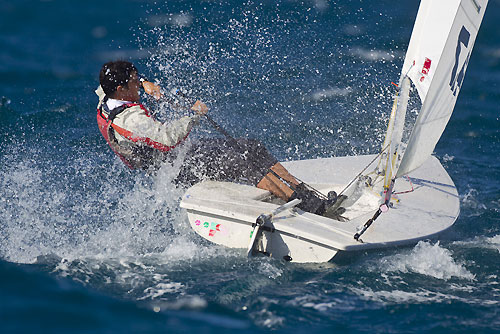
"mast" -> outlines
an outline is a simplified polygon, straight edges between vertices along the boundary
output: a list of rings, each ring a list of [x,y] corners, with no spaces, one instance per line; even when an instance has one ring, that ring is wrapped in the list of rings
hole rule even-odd
[[[405,145],[402,143],[402,139],[408,103],[409,97],[410,81],[407,76],[403,76],[399,84],[400,89],[398,95],[395,100],[396,109],[392,113],[387,132],[386,141],[383,146],[388,148],[386,156],[384,160],[384,190],[386,191],[390,188],[399,167],[400,158],[403,154]]]

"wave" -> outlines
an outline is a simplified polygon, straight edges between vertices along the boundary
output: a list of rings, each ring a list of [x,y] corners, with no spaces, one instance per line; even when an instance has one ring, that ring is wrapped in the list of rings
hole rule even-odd
[[[362,297],[369,300],[384,303],[393,303],[400,304],[417,303],[415,304],[431,303],[461,302],[467,304],[490,305],[500,305],[500,302],[493,296],[489,299],[478,298],[467,296],[469,297],[461,297],[457,295],[442,293],[424,289],[415,292],[411,292],[400,290],[384,291],[386,290],[376,290],[369,288],[363,288],[351,287],[350,290]]]
[[[420,241],[412,250],[409,254],[399,254],[385,257],[380,260],[383,272],[400,272],[405,273],[412,272],[444,280],[448,280],[454,277],[467,280],[475,280],[475,275],[468,271],[463,263],[458,262],[454,259],[451,251],[445,248],[440,246],[439,241],[434,244],[424,241]]]
[[[498,251],[500,254],[500,234],[490,237],[483,236],[477,237],[474,238],[474,239],[466,241],[457,241],[452,244],[457,245],[464,247],[473,248],[477,248],[490,249]]]

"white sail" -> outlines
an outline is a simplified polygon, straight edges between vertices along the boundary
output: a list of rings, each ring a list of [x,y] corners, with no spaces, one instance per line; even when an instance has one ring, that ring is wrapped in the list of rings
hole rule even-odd
[[[422,106],[413,129],[403,157],[397,171],[397,177],[404,175],[417,168],[425,162],[432,153],[452,114],[464,77],[471,53],[487,4],[488,0],[422,0],[417,16],[402,71],[402,79],[408,76],[415,86],[422,102]]]

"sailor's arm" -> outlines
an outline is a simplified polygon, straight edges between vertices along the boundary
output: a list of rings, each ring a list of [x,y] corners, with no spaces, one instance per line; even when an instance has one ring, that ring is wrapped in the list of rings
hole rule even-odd
[[[159,100],[165,97],[161,91],[161,87],[142,78],[141,83],[144,90],[147,94],[152,96],[156,99]],[[205,103],[204,103],[199,100],[197,100],[190,109],[197,111],[198,114],[203,115],[208,112],[208,108]],[[184,100],[186,97],[183,93],[178,90],[175,90],[174,95],[180,95]],[[166,101],[171,104],[174,108],[179,106],[173,100],[167,99]]]
[[[146,111],[139,106],[135,106],[128,110],[127,112],[117,116],[114,122],[114,124],[132,132],[134,136],[148,138],[155,142],[157,142],[166,146],[174,146],[184,139],[189,133],[193,126],[197,124],[201,115],[197,114],[193,116],[186,116],[171,122],[166,123],[162,123],[147,115]]]

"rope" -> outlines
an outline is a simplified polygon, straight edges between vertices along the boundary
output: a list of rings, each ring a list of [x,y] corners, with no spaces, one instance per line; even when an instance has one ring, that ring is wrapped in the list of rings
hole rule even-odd
[[[378,159],[389,146],[388,144],[387,146],[367,165],[351,182],[337,195],[339,196],[341,195],[355,182],[368,168],[370,166]]]
[[[406,175],[405,176],[405,177],[409,182],[411,186],[411,189],[410,190],[394,193],[393,194],[393,195],[397,195],[402,194],[409,193],[414,191],[414,187],[412,182],[410,178]]]

